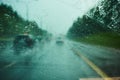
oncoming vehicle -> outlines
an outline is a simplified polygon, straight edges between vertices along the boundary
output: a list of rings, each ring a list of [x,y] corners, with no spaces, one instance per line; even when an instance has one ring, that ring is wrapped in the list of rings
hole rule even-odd
[[[28,35],[20,35],[16,36],[13,42],[13,47],[15,55],[16,54],[21,54],[19,53],[24,52],[29,49],[33,48],[35,43],[35,40]]]

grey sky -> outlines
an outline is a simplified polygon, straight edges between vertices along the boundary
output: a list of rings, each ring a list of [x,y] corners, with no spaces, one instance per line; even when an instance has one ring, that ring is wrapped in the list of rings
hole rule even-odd
[[[75,19],[76,21],[76,19],[79,15],[80,17],[84,14],[91,8],[97,4],[98,0],[0,0],[0,2],[2,2],[6,3],[10,5],[12,5],[12,6],[19,14],[20,15],[26,19],[27,18],[26,13],[27,9],[28,10],[29,18],[29,20],[34,20],[38,23],[40,27],[49,31],[53,33],[61,33],[65,34],[69,28],[72,24]]]

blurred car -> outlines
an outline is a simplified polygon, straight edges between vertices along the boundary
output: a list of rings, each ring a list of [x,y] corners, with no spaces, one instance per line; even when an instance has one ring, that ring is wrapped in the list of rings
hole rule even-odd
[[[59,36],[56,40],[56,44],[62,45],[63,43],[64,45],[64,42],[62,38],[60,37]]]
[[[28,35],[19,35],[17,36],[16,36],[13,42],[13,47],[15,55],[16,54],[21,54],[19,53],[24,52],[28,49],[30,49],[34,47],[35,41],[35,40]]]

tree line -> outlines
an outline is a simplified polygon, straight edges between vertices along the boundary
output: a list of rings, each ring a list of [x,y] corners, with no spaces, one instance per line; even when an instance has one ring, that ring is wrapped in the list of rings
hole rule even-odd
[[[67,36],[70,37],[82,37],[95,34],[103,32],[113,32],[120,33],[120,1],[118,0],[103,0],[102,2],[95,7],[89,10],[84,16],[80,18],[80,17],[75,21],[74,21],[72,26],[71,27],[68,31]]]
[[[23,34],[26,33],[26,32],[35,36],[42,36],[46,34],[47,32],[47,31],[40,29],[38,25],[35,21],[29,21],[24,19],[19,15],[18,14],[16,11],[14,11],[12,7],[2,3],[1,5],[0,3],[0,36],[3,37],[10,37],[15,36],[19,34]]]

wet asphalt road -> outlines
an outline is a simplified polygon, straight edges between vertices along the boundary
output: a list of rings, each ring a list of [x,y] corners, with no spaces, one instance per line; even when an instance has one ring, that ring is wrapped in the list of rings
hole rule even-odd
[[[84,60],[73,52],[71,48],[74,48],[80,51],[80,53],[88,58],[92,61],[99,67],[104,71],[110,76],[120,76],[120,74],[117,72],[120,71],[120,62],[119,64],[120,56],[120,51],[118,50],[110,49],[97,46],[88,45],[80,43],[77,43],[65,40],[63,45],[60,45],[56,44],[55,40],[54,40],[50,42],[40,43],[38,43],[34,49],[27,51],[18,56],[19,55],[14,55],[12,51],[9,47],[6,48],[2,54],[1,52],[0,59],[0,80],[78,80],[81,78],[87,78],[100,77],[95,70],[90,67]]]

